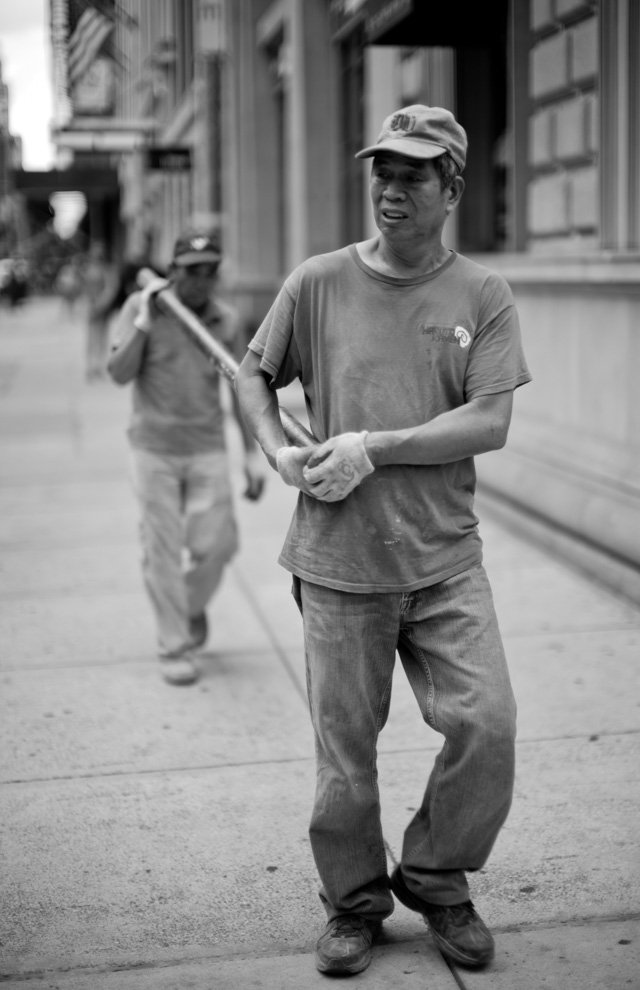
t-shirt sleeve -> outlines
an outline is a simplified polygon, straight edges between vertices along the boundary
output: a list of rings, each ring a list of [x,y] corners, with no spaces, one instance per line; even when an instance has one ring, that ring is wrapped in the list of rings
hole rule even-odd
[[[258,330],[249,344],[249,349],[261,356],[261,368],[271,376],[270,386],[276,389],[284,387],[300,377],[301,366],[297,347],[295,342],[294,331],[297,291],[297,279],[291,275],[283,286]]]
[[[497,274],[492,274],[487,280],[482,291],[477,329],[471,345],[465,380],[465,400],[469,401],[477,396],[511,390],[530,381],[531,377],[523,351],[519,321],[512,293],[505,280]]]

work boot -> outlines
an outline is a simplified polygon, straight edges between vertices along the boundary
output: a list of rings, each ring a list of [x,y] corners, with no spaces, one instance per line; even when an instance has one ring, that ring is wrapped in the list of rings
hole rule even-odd
[[[368,967],[371,960],[371,947],[381,928],[381,922],[370,922],[356,914],[339,916],[328,923],[325,931],[317,943],[316,956],[316,967],[321,973],[348,975],[359,973]]]
[[[173,685],[188,685],[193,683],[197,680],[199,675],[194,659],[190,653],[186,652],[176,657],[164,656],[159,658],[163,677],[166,682]]]
[[[190,647],[195,650],[204,645],[208,636],[208,623],[206,613],[204,612],[189,618],[189,624]]]
[[[448,906],[431,904],[412,892],[406,885],[399,865],[394,871],[390,879],[391,890],[400,902],[412,910],[419,912],[428,924],[436,944],[445,957],[461,965],[471,967],[481,967],[489,963],[493,958],[495,949],[493,937],[482,920],[476,912],[471,901]]]

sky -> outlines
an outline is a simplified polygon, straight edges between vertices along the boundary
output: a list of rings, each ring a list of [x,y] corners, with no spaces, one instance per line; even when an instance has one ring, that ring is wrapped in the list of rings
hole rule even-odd
[[[53,115],[51,52],[49,38],[49,0],[0,0],[0,57],[3,79],[9,88],[9,125],[11,133],[22,138],[23,167],[28,170],[46,169],[54,165],[54,150],[49,139],[49,128]]]

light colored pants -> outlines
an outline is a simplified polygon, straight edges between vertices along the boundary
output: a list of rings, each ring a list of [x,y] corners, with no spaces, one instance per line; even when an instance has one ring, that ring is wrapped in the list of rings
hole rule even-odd
[[[156,618],[159,654],[163,656],[178,656],[189,648],[189,618],[203,612],[220,581],[225,567],[238,548],[237,528],[234,516],[226,452],[220,452],[185,456],[163,455],[135,449],[132,453],[132,471],[134,488],[139,501],[143,575]]]
[[[316,741],[317,789],[310,829],[311,844],[322,885],[320,894],[329,918],[352,912],[373,920],[387,917],[393,910],[382,831],[376,765],[376,744],[389,712],[396,649],[425,721],[446,739],[430,774],[422,804],[405,831],[401,865],[407,886],[427,901],[443,905],[460,903],[470,898],[465,872],[482,867],[507,816],[513,792],[516,708],[493,604],[491,591],[483,566],[477,566],[439,584],[410,593],[352,594],[294,579],[293,593],[303,614],[309,700]]]

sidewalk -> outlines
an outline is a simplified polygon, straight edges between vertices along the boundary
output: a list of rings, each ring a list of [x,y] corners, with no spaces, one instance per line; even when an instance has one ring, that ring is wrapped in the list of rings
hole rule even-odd
[[[68,990],[245,990],[311,990],[332,984],[314,969],[313,949],[323,921],[307,830],[314,788],[313,743],[306,707],[300,619],[289,592],[290,578],[275,562],[296,496],[271,473],[266,495],[258,505],[243,501],[239,438],[231,422],[229,438],[243,547],[209,613],[213,636],[202,658],[203,678],[192,688],[169,687],[159,677],[150,613],[140,578],[135,506],[129,486],[125,426],[130,394],[106,382],[88,386],[83,382],[81,326],[61,326],[56,301],[34,300],[21,312],[0,311],[0,651],[1,712],[0,821],[2,876],[0,978],[8,987]],[[473,900],[496,935],[498,957],[489,971],[451,970],[437,953],[420,918],[398,905],[368,971],[351,979],[355,988],[402,990],[639,990],[640,981],[640,611],[506,530],[480,501],[481,533],[519,706],[518,773],[513,810],[486,869],[471,877]],[[381,736],[379,765],[384,827],[391,867],[399,856],[403,829],[423,789],[440,738],[421,724],[416,705],[399,670],[388,724]]]

